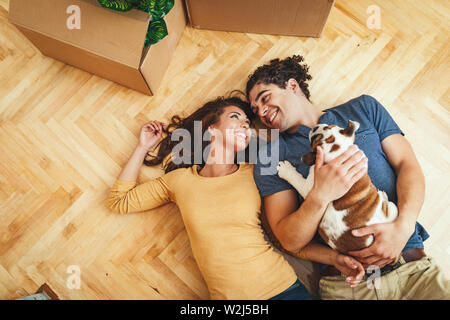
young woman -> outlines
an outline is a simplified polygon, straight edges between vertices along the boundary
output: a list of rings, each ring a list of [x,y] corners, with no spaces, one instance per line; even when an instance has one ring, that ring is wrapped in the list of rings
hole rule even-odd
[[[261,202],[259,194],[253,178],[253,165],[246,163],[237,163],[236,155],[248,147],[251,135],[250,123],[251,111],[249,105],[238,97],[224,98],[220,97],[208,103],[185,119],[175,116],[165,130],[161,122],[151,121],[142,127],[139,142],[133,154],[110,190],[107,204],[110,209],[119,213],[128,213],[148,210],[172,201],[178,205],[188,234],[195,259],[208,287],[211,299],[312,299],[305,287],[297,279],[295,272],[285,259],[270,246],[264,238],[259,219]],[[166,172],[163,176],[139,185],[135,184],[139,170],[144,161],[148,166],[163,163]],[[190,133],[192,152],[184,150],[179,156],[186,160],[181,163],[177,162],[174,147],[181,142],[170,140],[176,129],[181,129]],[[164,132],[165,136],[160,143],[158,154],[154,157],[148,157],[148,151],[160,141]],[[201,134],[200,141],[194,141],[195,130],[201,123]],[[210,141],[201,141],[206,131],[210,136]],[[195,150],[200,150],[202,156],[195,158]],[[201,164],[193,164],[195,159],[201,158]]]

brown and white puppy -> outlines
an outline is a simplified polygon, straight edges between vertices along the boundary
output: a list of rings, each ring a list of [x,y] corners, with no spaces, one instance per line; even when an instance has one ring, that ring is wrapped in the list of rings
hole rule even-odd
[[[335,200],[328,205],[319,226],[319,234],[330,247],[343,253],[362,249],[371,245],[373,241],[373,236],[358,237],[352,236],[351,230],[375,224],[393,222],[398,216],[396,205],[389,201],[385,192],[377,190],[367,174],[357,181],[345,195],[339,199]],[[347,128],[343,129],[335,125],[320,124],[310,131],[309,138],[313,151],[301,158],[304,163],[311,166],[307,180],[287,161],[281,161],[277,167],[279,176],[288,182],[305,198],[312,188],[314,181],[314,168],[316,149],[320,145],[324,153],[324,163],[328,163],[346,151],[355,142],[355,133],[359,127],[359,122],[349,121]]]

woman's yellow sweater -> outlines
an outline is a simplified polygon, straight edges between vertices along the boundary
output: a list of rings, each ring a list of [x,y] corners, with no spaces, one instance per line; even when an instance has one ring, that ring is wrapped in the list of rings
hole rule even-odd
[[[282,292],[295,282],[297,278],[295,272],[281,254],[277,253],[265,239],[259,220],[261,202],[259,194],[253,178],[253,165],[241,164],[238,170],[232,174],[219,177],[203,177],[198,174],[198,166],[174,170],[160,177],[139,185],[134,182],[116,180],[111,189],[106,205],[112,210],[119,213],[130,213],[148,210],[172,201],[178,205],[189,237],[193,254],[209,289],[211,299],[268,299]]]

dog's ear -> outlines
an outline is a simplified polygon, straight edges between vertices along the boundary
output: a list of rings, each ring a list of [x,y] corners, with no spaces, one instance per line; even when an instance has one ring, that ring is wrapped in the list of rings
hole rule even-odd
[[[349,120],[347,128],[343,129],[342,128],[339,132],[343,135],[349,137],[351,137],[357,131],[360,126],[360,125],[358,122]]]
[[[302,162],[307,165],[310,166],[314,165],[316,161],[316,152],[311,152],[301,158]]]

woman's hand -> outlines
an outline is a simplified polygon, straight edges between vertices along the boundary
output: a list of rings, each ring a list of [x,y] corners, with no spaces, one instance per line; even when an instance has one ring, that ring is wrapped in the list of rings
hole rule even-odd
[[[139,140],[139,146],[146,149],[147,150],[154,146],[160,139],[162,135],[163,129],[163,123],[158,121],[151,121],[147,123],[141,128]]]
[[[361,263],[352,257],[341,254],[337,254],[334,260],[333,264],[342,274],[346,276],[346,280],[350,285],[351,288],[354,288],[363,278],[365,274],[365,271]]]
[[[138,146],[135,149],[132,155],[118,177],[118,180],[125,181],[136,181],[140,169],[149,149],[155,145],[160,139],[162,135],[162,129],[163,123],[156,121],[150,121],[141,128]]]

